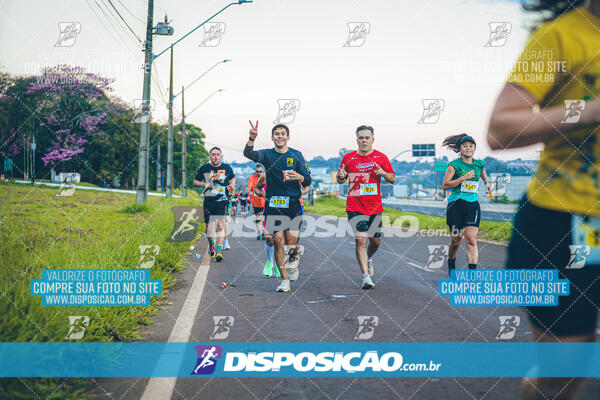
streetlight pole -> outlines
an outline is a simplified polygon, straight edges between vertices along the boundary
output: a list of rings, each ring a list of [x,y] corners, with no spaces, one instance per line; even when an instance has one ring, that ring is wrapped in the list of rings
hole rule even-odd
[[[165,49],[156,55],[152,55],[153,15],[153,10],[154,0],[148,0],[148,11],[145,48],[144,78],[142,108],[142,121],[140,133],[140,140],[138,162],[138,179],[136,199],[136,204],[141,204],[146,201],[148,189],[148,175],[149,121],[149,112],[151,67],[153,60],[157,58],[185,38],[228,8],[233,5],[248,3],[252,3],[252,0],[238,0],[227,5],[179,39],[173,43],[170,47]],[[166,21],[157,31],[158,34],[172,35],[173,30]]]
[[[173,45],[170,46],[171,52],[170,77],[169,92],[169,101],[168,105],[169,119],[168,125],[169,129],[168,140],[169,141],[168,150],[167,185],[167,195],[168,197],[172,196],[173,178],[173,102],[175,98],[184,92],[184,90],[190,87],[218,65],[232,60],[226,59],[216,63],[206,71],[199,76],[186,87],[182,87],[182,91],[173,96],[173,89],[172,91],[173,83]],[[187,196],[185,187],[183,196]],[[185,153],[182,147],[182,157]],[[183,161],[182,167],[186,165]],[[183,103],[183,97],[182,99],[182,105]],[[182,117],[183,115],[183,109],[182,111]],[[182,174],[183,176],[183,169]]]
[[[167,170],[167,174],[166,193],[167,197],[172,197],[173,175],[173,45],[170,48],[170,72],[169,95],[169,118],[168,129]]]
[[[182,120],[181,124],[182,134],[182,168],[181,166],[182,174],[182,196],[187,198],[187,187],[186,183],[187,175],[187,165],[186,142],[186,128],[185,124],[184,101],[184,95],[183,91],[184,89],[182,85]]]
[[[187,176],[187,155],[186,132],[186,128],[185,121],[186,115],[184,111],[184,92],[185,88],[182,87],[182,91],[177,95],[182,94],[182,120],[181,124],[182,144],[182,196],[185,197],[187,196],[187,186],[186,182]],[[225,91],[224,89],[220,89],[213,92],[187,115],[188,116],[197,109],[214,95],[219,92]]]
[[[142,109],[142,119],[140,135],[139,154],[138,176],[136,200],[137,205],[145,202],[147,197],[147,184],[146,179],[148,167],[147,160],[149,144],[149,113],[150,91],[151,76],[152,52],[153,16],[153,10],[154,0],[148,0],[148,11],[146,31],[145,51],[144,74]]]
[[[157,153],[156,168],[157,184],[156,182],[157,191],[162,191],[161,184],[161,180],[160,155],[160,137],[158,142],[157,149]]]
[[[213,96],[217,93],[224,91],[224,89],[218,89],[212,93],[193,109],[186,115],[185,116],[185,117],[189,117],[190,115],[207,101]]]
[[[35,157],[36,145],[35,138],[35,134],[34,132],[32,137],[33,139],[31,146],[32,152],[32,183],[35,184]]]

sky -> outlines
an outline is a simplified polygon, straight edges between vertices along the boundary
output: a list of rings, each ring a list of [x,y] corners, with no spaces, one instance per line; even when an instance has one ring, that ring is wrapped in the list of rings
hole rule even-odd
[[[492,153],[485,139],[490,112],[511,66],[527,39],[531,16],[525,14],[516,1],[467,0],[256,0],[252,3],[232,6],[213,19],[224,32],[219,38],[202,43],[207,35],[203,26],[174,47],[174,88],[175,94],[220,60],[233,60],[218,65],[185,92],[186,121],[200,126],[206,135],[206,146],[220,145],[226,161],[246,161],[242,154],[250,126],[248,120],[259,121],[259,135],[255,148],[271,147],[270,130],[278,115],[281,100],[293,100],[298,109],[289,125],[291,135],[289,146],[301,151],[307,159],[335,156],[341,147],[356,149],[355,128],[363,123],[375,128],[375,148],[392,157],[419,143],[435,143],[438,156],[454,154],[440,147],[445,136],[465,132],[475,137],[478,145],[476,157],[492,156],[503,159],[537,159],[539,146]],[[62,63],[79,65],[113,79],[114,94],[133,104],[142,96],[144,54],[138,38],[145,39],[147,0],[0,0],[0,68],[14,74],[36,74],[44,66]],[[155,36],[153,53],[157,54],[226,5],[228,0],[155,0],[154,24],[163,21],[166,13],[175,31],[174,36]],[[154,102],[153,119],[166,123],[169,76],[169,51],[154,60],[151,95]],[[60,33],[60,23],[77,22],[79,31],[72,46],[56,46]],[[430,117],[419,123],[423,113],[423,100],[440,99],[444,107],[438,118]],[[490,23],[509,22],[510,32],[505,40],[499,39],[486,46],[490,38]],[[350,31],[356,24],[363,27],[364,36],[350,40]],[[175,124],[181,119],[181,95],[175,99]],[[110,6],[111,1],[134,32],[127,29]],[[223,88],[192,113],[192,109],[219,89]],[[411,154],[399,155],[398,160],[410,160]]]

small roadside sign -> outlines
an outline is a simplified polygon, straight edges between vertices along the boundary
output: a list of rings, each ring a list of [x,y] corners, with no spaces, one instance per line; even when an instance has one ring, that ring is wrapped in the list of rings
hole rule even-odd
[[[442,162],[437,162],[437,160],[434,164],[434,171],[437,172],[442,172],[446,171],[447,167],[448,167],[448,163]]]

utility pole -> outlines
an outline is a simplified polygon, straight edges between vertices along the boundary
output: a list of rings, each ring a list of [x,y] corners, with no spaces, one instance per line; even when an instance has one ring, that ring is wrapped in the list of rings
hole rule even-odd
[[[169,117],[169,136],[172,143],[173,137],[173,100],[178,96],[183,94],[186,88],[182,85],[182,90],[178,93],[174,95],[170,88],[169,96],[170,100],[168,105]],[[199,76],[187,86],[187,89],[194,84],[218,65],[232,60],[226,59],[216,63],[206,71]],[[171,163],[171,175],[168,174],[168,181],[171,187],[173,186],[173,176],[172,172],[173,154],[172,144],[168,152],[168,157]],[[187,164],[182,160],[182,169],[182,177],[184,178],[184,182],[182,185],[183,196],[186,196],[187,192],[185,185],[185,177],[187,170]],[[172,50],[174,45],[171,45],[171,52],[170,87],[172,87],[173,69]],[[185,137],[182,136],[182,155],[186,153]],[[183,124],[182,135],[184,134],[185,124]],[[185,120],[182,109],[182,121]],[[182,105],[183,103],[183,96],[182,98]]]
[[[162,191],[161,184],[161,180],[160,155],[160,136],[159,138],[157,148],[157,153],[156,168],[157,184],[156,182],[157,191]]]
[[[31,143],[32,155],[32,183],[35,184],[35,155],[36,147],[35,136],[35,132],[33,132],[32,139],[33,137],[32,145]]]
[[[141,124],[139,152],[138,179],[137,186],[136,203],[141,204],[145,202],[147,197],[148,191],[147,180],[149,141],[149,119],[151,74],[152,54],[153,18],[153,8],[154,0],[148,0],[148,9],[146,33],[145,52],[144,75]]]
[[[144,79],[142,109],[142,120],[140,136],[138,176],[136,203],[141,204],[145,202],[148,194],[148,183],[149,129],[149,121],[151,70],[152,62],[170,48],[172,56],[172,48],[181,41],[228,8],[233,5],[248,3],[252,3],[252,0],[238,0],[227,5],[173,43],[167,48],[156,55],[152,55],[152,36],[154,32],[153,23],[153,10],[154,0],[148,0],[148,12],[145,48]],[[174,34],[174,29],[170,27],[167,19],[165,15],[165,22],[158,24],[156,28],[156,34],[170,36]],[[167,175],[167,196],[172,195],[172,182]],[[172,177],[172,155],[167,166],[167,172],[171,169],[171,179]],[[172,137],[172,125],[170,125],[171,139]],[[168,101],[172,102],[172,95]],[[170,86],[172,88],[172,77]],[[169,145],[172,146],[172,139]]]
[[[172,197],[173,181],[173,46],[171,46],[170,51],[170,72],[169,95],[169,112],[168,135],[168,144],[167,171],[167,178],[166,187],[167,197]]]
[[[182,132],[182,196],[187,198],[187,187],[186,183],[187,175],[187,157],[186,134],[185,116],[184,109],[184,89],[182,86],[182,120],[181,124]]]
[[[417,188],[416,195],[416,200],[418,200],[419,192],[419,174],[417,171],[416,178],[417,185],[416,183]]]

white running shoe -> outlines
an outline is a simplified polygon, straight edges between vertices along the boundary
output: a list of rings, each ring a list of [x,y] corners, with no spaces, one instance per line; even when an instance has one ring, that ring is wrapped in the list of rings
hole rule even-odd
[[[223,250],[229,250],[231,249],[229,244],[228,240],[225,240],[223,246]]]
[[[290,280],[288,279],[283,279],[280,284],[276,289],[277,292],[289,292],[290,290]]]
[[[368,260],[368,272],[369,276],[373,277],[374,271],[373,263],[372,259],[370,260]]]
[[[298,279],[299,273],[298,267],[299,265],[299,256],[297,255],[294,256],[286,255],[286,267],[289,280],[294,281]]]
[[[374,286],[375,286],[370,277],[369,275],[363,277],[362,286],[361,288],[366,290],[374,288]]]

